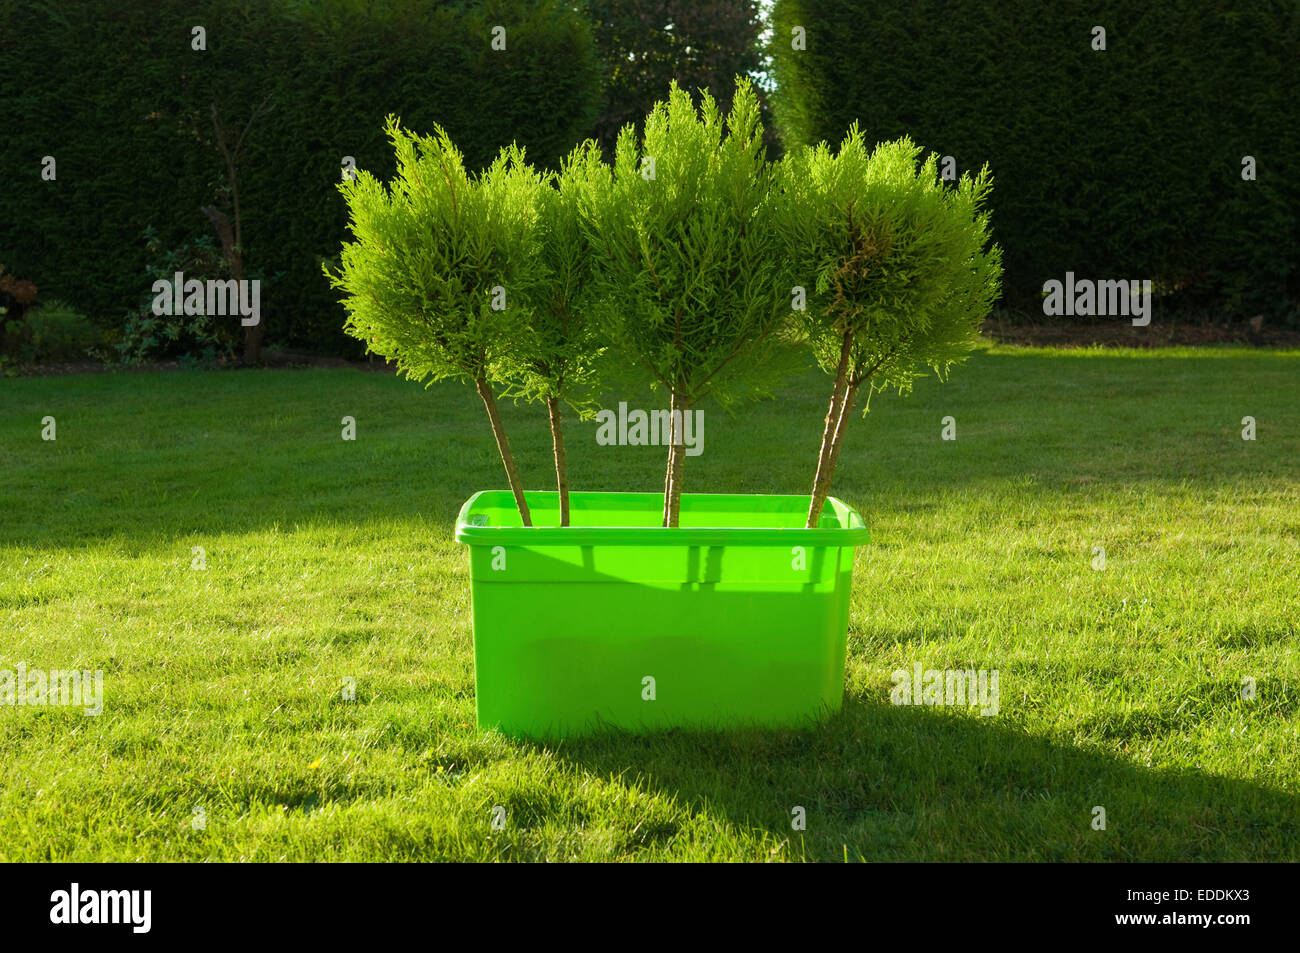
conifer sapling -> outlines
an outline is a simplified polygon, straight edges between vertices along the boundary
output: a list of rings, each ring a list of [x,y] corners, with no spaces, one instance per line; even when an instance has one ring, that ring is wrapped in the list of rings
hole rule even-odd
[[[866,385],[868,406],[872,393],[888,388],[906,392],[928,366],[942,380],[951,366],[965,360],[999,291],[1002,251],[990,241],[990,219],[983,207],[993,184],[987,167],[949,186],[939,181],[935,155],[917,165],[921,149],[905,138],[869,149],[855,124],[836,153],[824,143],[795,150],[781,161],[779,174],[785,206],[782,222],[786,255],[796,273],[812,277],[814,286],[808,297],[804,328],[818,362],[834,377],[806,525],[818,526],[859,390]]]
[[[547,186],[516,146],[505,147],[487,169],[477,175],[466,172],[462,156],[441,127],[428,137],[410,133],[391,116],[385,127],[398,159],[395,176],[387,187],[366,170],[339,185],[348,205],[353,242],[344,243],[339,271],[329,275],[332,285],[344,292],[347,333],[365,342],[372,352],[396,362],[399,372],[410,379],[430,382],[450,378],[473,382],[485,407],[523,526],[532,524],[519,475],[499,413],[492,385],[502,382],[514,348],[528,334],[526,296],[545,274],[539,255],[539,192]]]

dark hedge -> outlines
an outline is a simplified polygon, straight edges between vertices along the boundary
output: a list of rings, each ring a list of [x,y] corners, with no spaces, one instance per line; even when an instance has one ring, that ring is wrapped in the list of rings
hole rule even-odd
[[[824,139],[837,143],[855,119],[873,141],[909,134],[930,150],[955,157],[958,173],[989,163],[996,178],[992,204],[996,239],[1005,249],[1006,293],[1011,302],[1035,307],[1044,281],[1070,271],[1087,278],[1151,278],[1177,301],[1236,314],[1293,315],[1300,276],[1300,5],[1293,0],[1259,0],[1239,6],[1214,0],[1146,0],[1141,4],[1108,0],[1002,0],[988,4],[919,0],[777,0],[774,15],[775,116],[786,145]],[[1255,157],[1258,180],[1242,181],[1242,158]],[[806,51],[791,49],[793,27],[806,28]],[[1106,28],[1106,50],[1092,49],[1093,26]]]
[[[345,234],[345,205],[335,189],[344,155],[386,179],[394,162],[381,130],[385,114],[396,113],[412,129],[426,132],[435,121],[446,127],[473,167],[483,166],[501,145],[518,140],[533,161],[551,166],[592,129],[600,103],[600,63],[586,22],[565,4],[514,0],[474,4],[403,0],[232,1],[156,0],[146,4],[91,0],[72,5],[0,0],[0,97],[5,119],[0,148],[6,180],[0,205],[0,259],[14,275],[35,281],[44,295],[65,298],[101,323],[114,324],[148,292],[144,230],[152,225],[168,248],[213,231],[199,207],[209,203],[231,212],[223,162],[215,150],[211,106],[236,139],[260,105],[265,109],[249,127],[238,167],[245,261],[250,275],[261,276],[268,342],[340,349],[343,314],[319,269],[321,259],[335,257]],[[57,181],[41,181],[42,156],[57,159]],[[192,50],[192,27],[205,28],[207,51]],[[492,50],[492,28],[505,26],[506,50]]]

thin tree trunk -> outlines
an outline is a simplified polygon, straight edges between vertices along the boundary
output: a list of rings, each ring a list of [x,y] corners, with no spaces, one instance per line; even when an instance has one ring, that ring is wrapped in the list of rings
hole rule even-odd
[[[688,411],[687,403],[674,394],[670,404],[670,428],[673,432],[670,444],[669,471],[669,494],[666,502],[667,510],[666,527],[678,527],[681,495],[683,486],[684,436],[685,415]],[[676,433],[677,418],[680,414],[682,433]]]
[[[823,506],[829,493],[834,465],[831,461],[831,454],[841,417],[841,413],[847,387],[847,376],[851,350],[852,334],[847,330],[844,336],[828,411],[825,419],[824,428],[806,527],[815,528],[819,523]]]
[[[859,378],[856,382],[852,381],[848,384],[832,444],[828,464],[828,471],[825,486],[828,495],[832,480],[838,461],[853,410],[857,394],[862,382]]]
[[[245,328],[244,355],[244,364],[257,365],[261,359],[261,350],[265,332],[265,324],[260,315],[258,323]]]
[[[500,454],[505,468],[509,484],[514,496],[523,526],[532,526],[531,518],[517,469],[492,391],[483,378],[479,378],[476,382],[476,387],[487,411]]]
[[[234,231],[228,217],[213,205],[201,206],[201,211],[208,217],[221,243],[223,255],[230,264],[232,276],[243,286],[245,275],[241,249],[237,235],[238,225],[238,207],[236,198],[236,225]],[[256,325],[244,327],[244,352],[242,361],[246,365],[256,364],[260,359],[261,344],[264,336],[264,321],[260,320]]]
[[[560,526],[569,526],[569,493],[568,489],[566,455],[562,428],[561,413],[558,398],[549,396],[547,402],[553,446],[559,502]]]
[[[224,254],[231,263],[235,278],[242,284],[245,278],[242,257],[242,219],[237,171],[237,163],[245,139],[254,122],[269,109],[270,95],[253,111],[232,149],[228,144],[226,132],[220,121],[216,103],[211,103],[211,115],[217,146],[227,168],[227,183],[231,191],[234,219],[234,227],[232,235],[229,220],[213,206],[205,207],[204,211],[213,222],[222,242]],[[259,315],[258,324],[244,327],[244,365],[253,365],[260,362],[265,326]]]
[[[672,491],[673,451],[673,444],[670,438],[665,467],[665,479],[663,499],[661,525],[665,527],[669,526],[669,516],[670,510],[669,503]]]
[[[242,219],[236,170],[234,164],[234,157],[228,158],[233,210],[235,218],[234,227],[234,242],[238,257],[238,272],[236,276],[243,286],[244,273],[242,258]],[[265,332],[265,324],[260,315],[256,324],[245,327],[244,350],[244,364],[255,365],[261,362],[261,350]]]
[[[676,437],[675,423],[671,410],[676,397],[670,393],[670,404],[669,423],[670,429],[665,468],[665,478],[661,522],[662,527],[668,527],[670,518],[670,503],[672,492],[674,445]]]

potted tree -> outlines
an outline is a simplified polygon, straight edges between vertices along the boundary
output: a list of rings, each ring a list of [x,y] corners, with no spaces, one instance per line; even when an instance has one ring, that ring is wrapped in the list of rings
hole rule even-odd
[[[726,405],[769,389],[782,351],[790,348],[791,300],[783,266],[777,217],[782,210],[764,154],[757,96],[748,81],[738,81],[731,112],[724,118],[706,92],[698,109],[687,92],[672,84],[668,99],[652,108],[639,143],[630,124],[617,137],[612,174],[587,177],[586,211],[593,248],[593,283],[607,332],[626,363],[669,396],[669,433],[662,526],[679,526],[685,452],[680,427],[683,416],[707,396]]]
[[[492,387],[506,382],[515,347],[530,333],[527,310],[520,301],[541,277],[538,195],[546,184],[516,146],[506,147],[482,174],[468,174],[459,151],[440,127],[430,136],[413,135],[391,117],[385,127],[396,154],[396,175],[387,187],[365,170],[338,185],[348,205],[353,241],[344,244],[338,273],[326,272],[333,286],[341,290],[348,317],[346,332],[366,342],[370,351],[393,361],[408,379],[430,382],[450,378],[472,382],[484,404],[522,525],[532,525],[529,508]]]
[[[743,83],[725,120],[706,95],[699,106],[678,88],[650,114],[640,142],[629,127],[620,136],[611,168],[590,143],[578,148],[555,177],[537,175],[510,149],[479,178],[465,175],[449,141],[392,135],[399,154],[398,176],[388,190],[364,174],[350,191],[355,241],[343,258],[350,328],[411,376],[459,376],[477,383],[500,447],[512,489],[478,491],[461,507],[455,537],[469,548],[479,725],[517,735],[554,738],[605,728],[804,724],[841,705],[854,548],[869,540],[860,516],[828,493],[829,468],[811,520],[809,495],[683,494],[682,441],[671,433],[664,494],[567,492],[559,402],[582,408],[598,381],[596,358],[607,351],[667,393],[671,411],[686,411],[708,396],[734,402],[769,387],[798,332],[838,368],[823,455],[833,467],[838,435],[860,386],[906,385],[918,363],[946,367],[996,278],[996,252],[981,252],[988,219],[977,212],[987,181],[965,182],[951,195],[931,194],[908,143],[860,156],[855,132],[837,157],[815,149],[775,169],[761,158],[757,102]],[[522,490],[490,399],[492,382],[511,394],[547,400],[555,448],[558,494]],[[516,288],[517,312],[487,314],[478,302],[494,281]],[[810,313],[792,311],[791,274],[816,274]],[[452,199],[477,202],[472,222]],[[548,517],[532,526],[529,505]]]
[[[588,140],[573,151],[563,163],[558,175],[545,177],[548,185],[536,191],[540,270],[523,288],[523,324],[504,373],[508,395],[546,403],[550,428],[557,490],[558,526],[569,526],[570,516],[567,462],[562,419],[562,405],[567,405],[583,419],[591,416],[599,383],[596,364],[606,346],[606,337],[592,312],[591,247],[586,237],[579,207],[592,179],[602,176],[603,165],[595,142]]]
[[[993,185],[987,168],[948,187],[939,180],[935,155],[918,164],[921,149],[905,138],[869,149],[855,123],[836,153],[825,143],[793,151],[780,162],[779,180],[791,213],[781,217],[785,238],[783,256],[811,284],[803,323],[811,349],[833,381],[806,522],[812,528],[821,520],[847,427],[862,387],[867,387],[867,405],[873,392],[891,388],[905,393],[928,366],[943,380],[950,367],[966,358],[999,290],[1002,251],[991,243],[989,214],[982,208]]]
[[[639,142],[630,126],[620,134],[612,167],[603,166],[592,149],[568,165],[559,180],[575,190],[590,257],[588,307],[618,363],[659,387],[669,397],[669,450],[664,493],[571,493],[572,525],[521,527],[512,520],[508,497],[500,491],[480,491],[462,507],[455,537],[469,546],[479,722],[514,734],[553,737],[607,727],[633,729],[734,724],[793,725],[806,723],[841,705],[848,605],[854,549],[869,537],[858,515],[838,500],[827,501],[830,513],[815,529],[802,527],[807,497],[683,493],[681,415],[707,396],[733,403],[770,387],[793,343],[794,321],[779,218],[788,208],[762,155],[756,96],[743,82],[725,118],[706,94],[698,106],[677,87],[651,112]]]

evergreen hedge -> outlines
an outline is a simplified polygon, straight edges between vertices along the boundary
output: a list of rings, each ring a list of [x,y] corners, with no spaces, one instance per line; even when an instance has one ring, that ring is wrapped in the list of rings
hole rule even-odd
[[[928,150],[954,157],[958,174],[989,164],[998,182],[992,208],[995,237],[1005,250],[1006,292],[1014,302],[1036,308],[1044,281],[1072,271],[1083,278],[1149,278],[1178,300],[1241,315],[1292,315],[1300,287],[1300,79],[1300,5],[1291,0],[1261,0],[1237,7],[1214,0],[1148,0],[1141,4],[1101,0],[1004,0],[988,5],[944,0],[884,0],[865,6],[852,0],[777,0],[774,12],[774,114],[786,145],[824,140],[835,144],[855,119],[872,143],[908,135]],[[1249,154],[1257,163],[1257,181],[1242,181],[1242,159]],[[1093,50],[1093,26],[1105,27],[1105,51]],[[796,25],[806,30],[806,50],[791,48]]]
[[[153,0],[148,4],[87,0],[74,5],[0,0],[0,97],[6,121],[0,147],[6,182],[0,217],[0,260],[13,273],[112,325],[147,292],[144,229],[154,227],[167,248],[213,232],[199,207],[210,203],[231,212],[223,162],[213,146],[212,104],[234,139],[260,104],[266,109],[249,127],[238,167],[245,262],[251,276],[261,276],[268,343],[344,348],[343,313],[321,273],[321,260],[336,255],[345,233],[345,206],[336,190],[344,155],[385,179],[393,173],[393,158],[383,133],[385,115],[396,112],[416,131],[439,124],[455,137],[473,169],[487,164],[501,146],[517,140],[534,163],[552,167],[591,129],[600,105],[600,63],[586,22],[564,3],[505,0],[476,4],[415,0]],[[42,156],[56,158],[57,180],[41,181]],[[492,49],[493,26],[505,26],[505,51]],[[206,52],[192,49],[194,26],[206,30]]]

